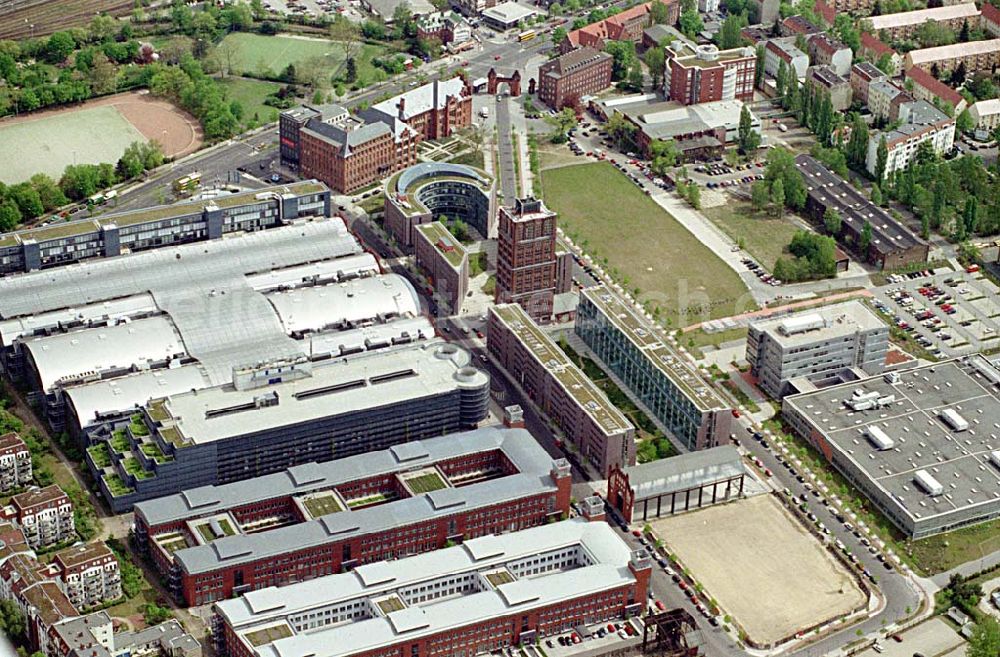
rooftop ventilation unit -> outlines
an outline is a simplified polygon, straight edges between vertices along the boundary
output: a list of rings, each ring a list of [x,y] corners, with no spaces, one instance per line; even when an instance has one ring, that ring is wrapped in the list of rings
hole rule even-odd
[[[944,491],[943,487],[930,473],[922,469],[916,471],[914,475],[914,479],[917,484],[931,496],[936,496],[941,495]]]

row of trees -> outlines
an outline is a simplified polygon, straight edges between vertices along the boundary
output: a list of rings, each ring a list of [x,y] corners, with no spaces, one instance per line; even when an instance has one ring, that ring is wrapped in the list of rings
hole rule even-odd
[[[11,231],[23,222],[34,219],[65,205],[71,200],[82,200],[121,181],[137,177],[145,171],[163,165],[164,158],[160,144],[153,142],[134,142],[130,144],[116,165],[107,163],[68,165],[57,184],[50,176],[40,173],[35,175],[28,181],[8,186],[0,182],[0,231]]]

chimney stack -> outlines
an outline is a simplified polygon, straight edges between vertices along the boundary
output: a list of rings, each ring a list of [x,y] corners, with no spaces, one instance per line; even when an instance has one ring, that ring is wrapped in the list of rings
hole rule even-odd
[[[403,120],[405,116],[405,97],[401,97],[398,104],[398,119]]]

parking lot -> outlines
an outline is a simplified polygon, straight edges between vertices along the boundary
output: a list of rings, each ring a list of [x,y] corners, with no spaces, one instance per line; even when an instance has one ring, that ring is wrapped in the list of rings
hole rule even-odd
[[[879,640],[874,647],[869,648],[860,653],[858,657],[911,657],[918,652],[929,657],[937,655],[957,656],[964,654],[965,642],[941,617],[935,617],[904,632],[894,634],[885,639]]]
[[[568,657],[585,653],[598,652],[619,649],[641,641],[642,633],[641,619],[634,618],[627,620],[612,620],[589,626],[582,631],[572,631],[539,640],[539,645],[548,657]],[[539,655],[531,657],[542,657]]]
[[[1000,290],[979,272],[946,272],[937,273],[923,272],[913,274],[892,276],[889,284],[874,291],[875,308],[899,328],[913,335],[917,343],[933,355],[947,357],[972,353],[997,347],[1000,336]]]

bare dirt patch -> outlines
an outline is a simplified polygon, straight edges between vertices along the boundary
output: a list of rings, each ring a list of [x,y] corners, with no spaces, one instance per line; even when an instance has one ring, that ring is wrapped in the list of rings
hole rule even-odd
[[[806,628],[847,614],[866,604],[866,596],[850,573],[770,495],[757,495],[746,499],[653,522],[656,532],[713,599],[739,623],[757,645],[767,645],[789,637]]]

